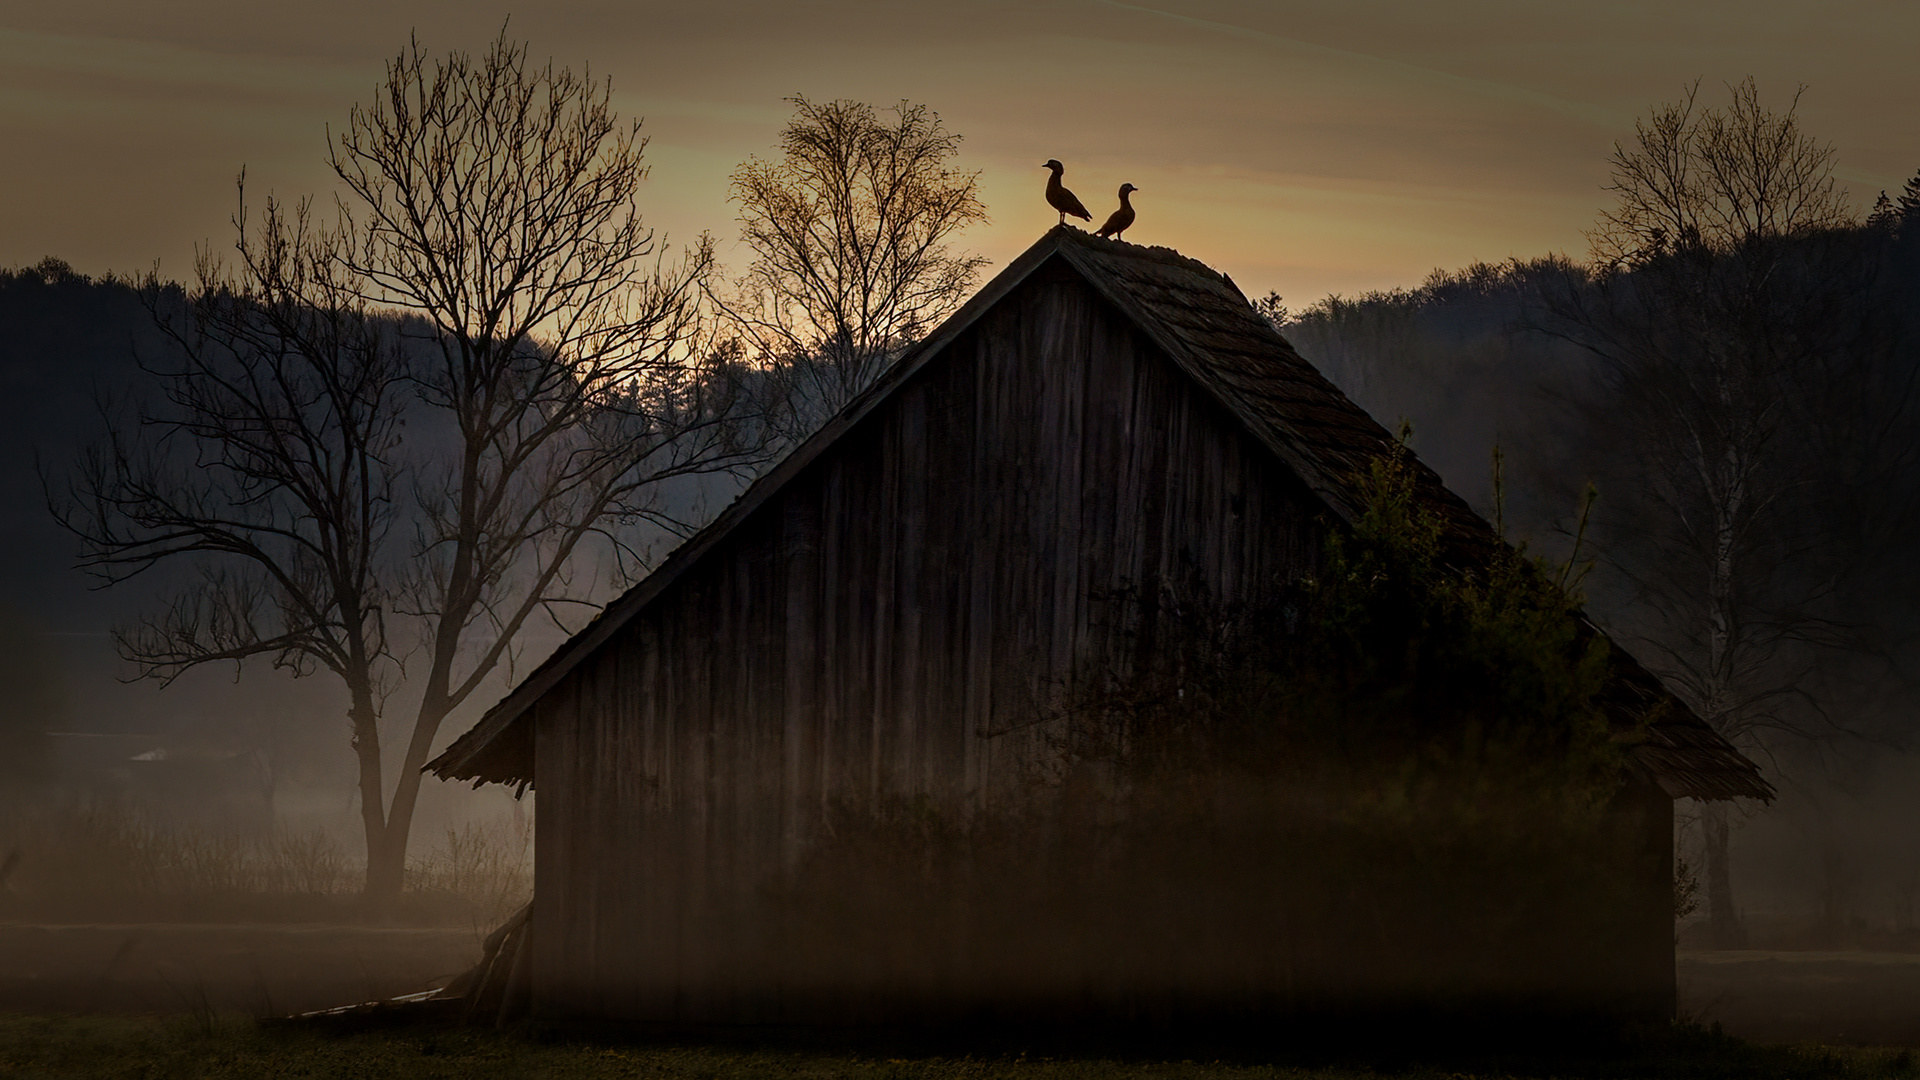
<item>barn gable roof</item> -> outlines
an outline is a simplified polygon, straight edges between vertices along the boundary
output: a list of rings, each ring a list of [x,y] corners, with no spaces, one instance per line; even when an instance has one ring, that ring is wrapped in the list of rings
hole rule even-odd
[[[1359,483],[1371,464],[1398,446],[1393,436],[1306,361],[1255,309],[1229,278],[1170,249],[1142,247],[1059,225],[1006,267],[957,312],[700,531],[548,658],[425,769],[447,779],[525,783],[531,781],[530,725],[517,723],[538,699],[608,640],[783,487],[943,351],[944,347],[1042,266],[1058,258],[1121,312],[1305,483],[1342,521],[1352,521],[1364,505]],[[1674,797],[1770,799],[1773,793],[1756,766],[1668,693],[1659,680],[1616,646],[1607,705],[1620,716],[1656,716],[1632,751],[1636,760]],[[1414,460],[1416,496],[1445,522],[1447,547],[1455,559],[1484,560],[1505,541],[1418,459]]]

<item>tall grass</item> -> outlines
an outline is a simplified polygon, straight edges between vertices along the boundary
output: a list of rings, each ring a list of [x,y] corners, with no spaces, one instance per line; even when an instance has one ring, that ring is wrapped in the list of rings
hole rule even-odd
[[[324,829],[279,829],[253,834],[167,826],[120,809],[36,808],[0,815],[0,864],[12,867],[0,883],[0,919],[55,921],[336,921],[356,917],[364,863]],[[525,901],[531,890],[531,828],[473,823],[447,831],[446,839],[414,863],[401,909],[387,914],[409,920],[455,924],[496,921]]]
[[[497,925],[532,896],[533,880],[531,822],[471,822],[447,828],[432,848],[408,864],[406,890],[420,896],[440,895],[467,903],[485,926]]]

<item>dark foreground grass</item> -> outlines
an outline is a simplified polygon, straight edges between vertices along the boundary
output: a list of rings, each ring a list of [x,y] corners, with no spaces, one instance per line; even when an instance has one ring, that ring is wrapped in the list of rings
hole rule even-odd
[[[1814,1080],[1916,1076],[1916,1056],[1909,1051],[1877,1048],[1759,1047],[1693,1028],[1656,1033],[1599,1053],[1463,1058],[1456,1052],[1422,1060],[1418,1048],[1396,1047],[1389,1058],[1361,1045],[1344,1061],[1288,1062],[1285,1049],[1274,1047],[1271,1064],[1243,1052],[1234,1061],[1166,1060],[1147,1055],[889,1056],[886,1050],[798,1045],[793,1040],[624,1038],[526,1030],[511,1033],[424,1023],[355,1031],[296,1025],[262,1025],[246,1018],[202,1016],[168,1018],[0,1016],[0,1076],[222,1080],[226,1078],[428,1078],[535,1077],[718,1080],[722,1078],[897,1080],[1104,1080],[1123,1077],[1162,1080],[1282,1078],[1289,1080],[1407,1080],[1540,1077],[1671,1078],[1686,1080]]]

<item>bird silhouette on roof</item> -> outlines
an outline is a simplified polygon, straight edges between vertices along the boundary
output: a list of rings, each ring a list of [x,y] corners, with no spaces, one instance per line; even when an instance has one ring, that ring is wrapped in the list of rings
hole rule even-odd
[[[1064,167],[1058,160],[1050,159],[1042,166],[1049,169],[1051,174],[1046,187],[1046,198],[1049,204],[1060,213],[1059,223],[1064,225],[1067,215],[1090,221],[1091,215],[1073,193],[1060,183]]]
[[[1119,239],[1121,234],[1132,225],[1135,219],[1135,210],[1130,206],[1129,194],[1140,189],[1126,182],[1118,190],[1120,205],[1109,217],[1097,232],[1098,236]]]

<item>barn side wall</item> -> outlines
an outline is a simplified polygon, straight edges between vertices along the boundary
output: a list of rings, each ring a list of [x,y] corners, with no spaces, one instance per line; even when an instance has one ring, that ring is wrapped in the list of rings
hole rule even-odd
[[[1221,605],[1258,601],[1313,567],[1320,544],[1319,506],[1294,478],[1069,269],[1041,269],[764,506],[535,707],[538,814],[535,1009],[550,1015],[677,1021],[889,1020],[1005,1009],[1023,1015],[1164,1015],[1223,1006],[1270,1012],[1352,989],[1317,985],[1312,974],[1347,964],[1314,935],[1328,898],[1290,886],[1301,850],[1268,835],[1258,822],[1314,813],[1308,804],[1266,805],[1239,814],[1242,827],[1182,833],[1180,806],[1129,847],[1113,840],[1143,823],[1106,820],[1108,776],[1079,767],[1065,737],[1076,702],[1164,655],[1184,597]],[[1401,970],[1379,946],[1369,987],[1411,999],[1432,991],[1432,972]],[[1650,995],[1642,976],[1618,969],[1609,992]],[[1267,910],[1278,895],[1294,896],[1284,919]]]

